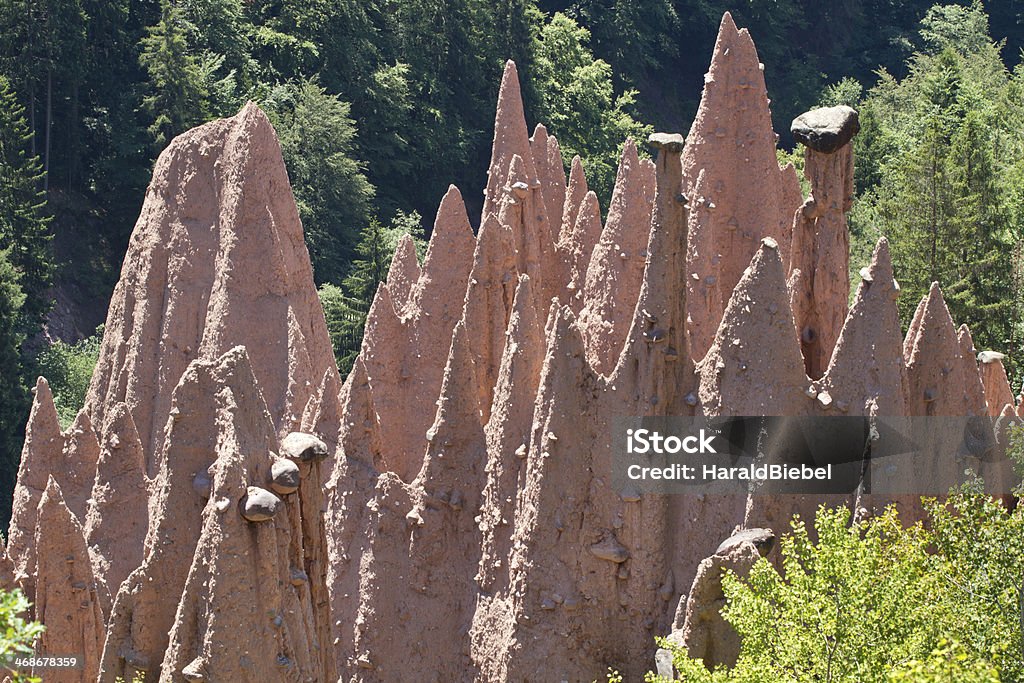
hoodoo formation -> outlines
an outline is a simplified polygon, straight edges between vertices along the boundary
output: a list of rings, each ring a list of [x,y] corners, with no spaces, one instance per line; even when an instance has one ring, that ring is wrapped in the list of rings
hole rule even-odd
[[[644,495],[612,485],[612,425],[635,416],[740,415],[997,415],[1018,412],[998,353],[983,353],[979,368],[968,329],[955,326],[936,284],[902,340],[895,301],[899,293],[886,241],[880,240],[849,307],[847,213],[851,197],[855,112],[813,111],[793,123],[805,151],[811,195],[803,199],[793,167],[779,168],[762,68],[751,38],[725,15],[690,135],[665,134],[625,143],[606,222],[577,157],[566,174],[558,142],[542,125],[529,137],[515,65],[508,62],[500,88],[491,161],[479,231],[475,236],[458,188],[441,199],[425,261],[419,265],[411,240],[402,241],[370,310],[361,351],[343,384],[338,374],[278,141],[264,114],[251,103],[234,117],[201,126],[175,139],[160,157],[116,288],[85,409],[62,434],[46,380],[38,381],[18,481],[6,557],[46,627],[46,654],[81,653],[87,666],[66,680],[113,681],[142,671],[152,681],[571,681],[600,679],[612,665],[633,681],[654,665],[654,637],[671,633],[710,664],[735,658],[737,639],[717,617],[721,567],[749,568],[795,511],[810,515],[818,501],[802,497]],[[828,499],[869,507],[887,501],[851,493]],[[642,142],[653,150],[653,161],[637,153]]]

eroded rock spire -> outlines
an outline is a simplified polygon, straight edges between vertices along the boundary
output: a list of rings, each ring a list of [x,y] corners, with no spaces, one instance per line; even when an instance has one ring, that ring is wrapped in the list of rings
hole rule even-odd
[[[790,272],[794,312],[808,375],[817,380],[824,374],[846,317],[848,293],[849,236],[845,214],[850,210],[853,198],[853,153],[850,141],[859,128],[857,112],[849,107],[815,109],[800,116],[791,124],[794,137],[806,145],[804,173],[811,186],[811,192],[794,217]]]
[[[34,669],[34,675],[45,675],[46,680],[61,683],[75,683],[96,680],[104,636],[104,618],[82,527],[78,519],[65,503],[60,487],[54,478],[50,477],[39,503],[35,542],[37,548],[38,568],[33,602],[36,618],[47,626],[35,650],[38,657],[62,657],[73,653],[81,657],[82,669]]]
[[[708,307],[690,305],[690,339],[695,359],[701,359],[711,344],[725,305],[764,237],[771,237],[778,242],[783,266],[788,268],[793,213],[797,207],[783,203],[795,195],[786,189],[796,178],[779,168],[775,152],[776,142],[761,63],[747,29],[738,29],[728,11],[722,19],[701,102],[686,142],[683,158],[683,190],[690,199],[690,240],[701,246],[700,252],[689,251],[687,284],[692,302],[706,298],[699,293],[700,286],[717,288],[717,296],[707,297]],[[696,182],[703,172],[703,183]]]
[[[961,348],[961,340],[948,309],[938,283],[933,283],[909,330],[904,348],[910,352],[906,358],[908,382],[908,415],[980,415],[976,386],[980,381],[976,365],[972,369],[964,363],[963,353],[969,350]],[[972,348],[969,362],[974,363]]]
[[[34,595],[35,553],[34,537],[38,512],[38,505],[51,474],[62,471],[60,458],[63,447],[63,439],[52,393],[45,379],[39,378],[36,383],[34,400],[28,422],[14,497],[12,515],[6,548],[7,554],[12,562],[15,578],[28,596]]]
[[[108,612],[118,589],[129,573],[141,564],[148,523],[149,480],[145,472],[145,459],[143,448],[127,405],[117,404],[108,413],[108,426],[103,436],[94,485],[89,499],[85,525],[85,533],[93,563],[93,569],[103,592],[103,604]]]
[[[883,236],[876,246],[870,265],[862,270],[860,285],[835,347],[821,390],[827,393],[835,403],[834,408],[841,413],[849,411],[855,414],[895,416],[904,414],[907,408],[907,376],[903,361],[901,332],[896,303],[900,290],[895,279],[887,240]]]
[[[777,243],[771,238],[766,238],[733,293],[710,350],[700,364],[700,402],[708,415],[740,415],[809,414],[813,408],[807,394],[809,383],[804,373],[789,302],[789,294]]]
[[[62,490],[62,502],[75,516],[80,525],[84,524],[86,507],[90,494],[99,456],[99,445],[87,413],[81,410],[67,431],[62,432],[50,389],[46,380],[40,377],[36,384],[34,403],[29,419],[15,491],[7,552],[12,563],[16,581],[28,597],[35,591],[36,545],[35,535],[37,526],[38,504],[51,477]]]
[[[587,342],[588,352],[596,370],[608,375],[614,367],[623,348],[639,295],[645,266],[655,190],[653,166],[648,160],[640,161],[634,141],[629,138],[623,148],[606,224],[589,260],[582,299],[585,303],[580,315],[580,323]]]
[[[278,429],[283,433],[298,427],[304,409],[326,370],[335,368],[330,340],[315,288],[309,256],[277,139],[269,121],[256,104],[248,103],[237,116],[200,126],[174,139],[158,159],[109,309],[100,355],[87,398],[87,412],[99,430],[105,429],[108,409],[120,401],[129,406],[147,456],[147,473],[154,476],[175,386],[192,360],[213,360],[237,344],[246,345],[255,361],[254,369]]]
[[[510,59],[505,66],[499,91],[492,146],[491,161],[485,193],[483,215],[493,214],[497,216],[509,183],[509,170],[513,156],[519,156],[523,161],[525,167],[524,171],[529,178],[536,179],[537,174],[530,148],[529,134],[526,123],[518,73],[515,63]]]

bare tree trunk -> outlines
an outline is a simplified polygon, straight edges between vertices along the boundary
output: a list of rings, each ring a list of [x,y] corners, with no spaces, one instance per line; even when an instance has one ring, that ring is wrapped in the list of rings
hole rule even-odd
[[[45,146],[44,169],[45,173],[44,180],[44,192],[48,193],[49,183],[50,159],[52,120],[52,66],[47,73],[47,97],[46,108],[45,131]]]
[[[79,162],[80,157],[79,150],[79,137],[75,134],[79,113],[79,100],[80,86],[76,81],[72,88],[72,96],[67,125],[68,138],[67,143],[67,190],[71,192],[75,187],[80,173]]]
[[[30,75],[29,77],[30,88],[29,93],[29,128],[32,134],[30,142],[31,152],[31,156],[36,157],[37,153],[36,140],[37,136],[36,121],[36,109],[35,82]]]
[[[37,156],[36,137],[37,130],[36,125],[36,81],[34,71],[32,64],[34,57],[34,35],[35,29],[31,6],[28,10],[28,32],[27,41],[28,45],[25,54],[27,63],[22,66],[26,69],[26,81],[29,91],[29,108],[30,130],[32,134],[30,143],[31,147],[31,154],[33,157]]]

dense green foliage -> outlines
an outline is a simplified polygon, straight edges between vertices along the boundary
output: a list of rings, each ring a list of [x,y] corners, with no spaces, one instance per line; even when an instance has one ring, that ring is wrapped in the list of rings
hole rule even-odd
[[[27,297],[22,310],[24,331],[30,333],[36,332],[50,306],[46,291],[52,282],[53,267],[50,249],[49,218],[44,212],[45,198],[41,190],[42,169],[38,158],[29,154],[32,134],[24,117],[24,108],[19,105],[7,79],[0,75],[0,248],[10,249],[9,259],[20,274],[20,283]]]
[[[414,213],[409,214],[399,211],[389,226],[382,226],[376,219],[372,219],[356,247],[356,256],[349,273],[340,287],[329,283],[320,287],[319,294],[336,358],[343,376],[348,373],[361,346],[366,318],[380,283],[386,280],[391,261],[402,236],[407,234],[411,236],[416,247],[418,259],[422,261],[426,246],[419,215]]]
[[[33,643],[43,631],[43,626],[38,623],[26,620],[23,615],[29,609],[29,602],[19,588],[11,591],[0,591],[0,661],[7,661],[18,656],[31,656]],[[12,681],[26,683],[39,680],[14,671],[9,673],[5,671],[5,675],[10,675]]]
[[[689,659],[683,651],[675,650],[675,661],[680,680],[697,683],[736,681],[826,681],[867,683],[889,681],[1017,681],[1024,677],[1024,653],[1020,622],[1020,600],[1024,569],[1018,560],[1024,550],[1024,509],[1010,510],[967,487],[954,493],[946,504],[927,501],[928,521],[904,528],[894,509],[866,521],[852,522],[849,509],[819,510],[815,525],[818,540],[814,542],[803,522],[795,518],[792,532],[781,539],[782,574],[762,558],[744,580],[729,572],[722,580],[728,602],[721,613],[742,637],[741,653],[735,666],[708,671],[700,660]]]
[[[301,81],[274,87],[265,103],[278,134],[284,157],[288,160],[289,176],[318,280],[338,282],[344,276],[346,264],[351,260],[353,246],[359,238],[360,231],[369,221],[374,189],[364,176],[364,164],[353,159],[355,126],[350,116],[350,105],[329,94],[315,81]]]
[[[69,427],[84,404],[93,371],[98,360],[102,335],[102,326],[95,335],[70,345],[58,340],[39,353],[38,361],[40,374],[47,378],[53,395],[56,409],[63,429]]]
[[[578,26],[564,14],[556,13],[543,29],[535,63],[540,85],[545,91],[539,116],[558,137],[563,155],[569,159],[578,154],[583,162],[590,186],[607,205],[613,188],[622,141],[629,136],[644,142],[654,128],[639,123],[630,115],[637,93],[634,89],[616,95],[613,88],[611,67],[606,61],[594,59],[588,47],[589,31]]]
[[[857,254],[863,255],[881,232],[889,238],[903,294],[899,300],[901,319],[907,322],[932,281],[939,281],[955,321],[969,324],[977,347],[1010,351],[1010,363],[1015,375],[1020,361],[1014,356],[1024,340],[1018,246],[1024,236],[1024,205],[1020,182],[1024,176],[1024,100],[1024,69],[1011,73],[1000,59],[1000,48],[989,39],[987,18],[979,3],[969,7],[935,6],[921,22],[922,50],[910,56],[907,76],[900,80],[883,71],[860,105],[863,133],[856,139],[858,200],[850,218]],[[858,269],[863,261],[850,264]]]
[[[24,297],[20,287],[18,274],[9,260],[10,249],[0,250],[0,485],[3,491],[13,492],[20,455],[24,424],[27,418],[28,396],[23,379],[22,362],[19,349],[24,337],[19,331],[19,319]],[[0,519],[10,519],[11,495],[5,495],[0,500]]]
[[[50,284],[52,258],[49,249],[48,220],[44,212],[44,200],[40,193],[40,166],[38,158],[29,154],[32,136],[24,117],[24,110],[17,102],[5,78],[0,74],[0,491],[13,491],[21,448],[21,437],[29,406],[26,380],[32,365],[31,360],[22,354],[22,344],[31,335],[39,331],[49,306],[46,291]],[[4,495],[0,500],[0,521],[6,520],[10,513],[10,498]]]

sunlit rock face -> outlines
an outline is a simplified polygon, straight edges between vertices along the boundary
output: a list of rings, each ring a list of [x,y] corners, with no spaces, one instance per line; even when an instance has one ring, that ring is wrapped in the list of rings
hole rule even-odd
[[[853,161],[848,137],[810,146],[805,167],[812,193],[804,199],[793,167],[779,168],[761,65],[749,34],[724,16],[697,117],[687,137],[672,132],[624,142],[611,203],[604,212],[577,157],[566,164],[555,136],[539,125],[529,137],[515,64],[508,62],[502,79],[480,229],[474,234],[459,188],[441,198],[425,260],[419,264],[412,240],[403,240],[369,310],[362,349],[345,381],[338,375],[288,179],[272,127],[256,105],[175,138],[158,161],[110,308],[102,348],[84,411],[63,433],[45,379],[36,388],[0,580],[24,587],[47,626],[46,648],[86,653],[86,679],[109,681],[143,672],[148,680],[443,681],[595,680],[612,664],[633,681],[653,666],[654,636],[675,631],[692,653],[718,663],[734,659],[736,642],[724,624],[705,620],[721,598],[718,568],[745,569],[772,546],[748,540],[784,532],[791,514],[813,515],[818,499],[641,495],[612,486],[612,425],[635,416],[1008,415],[1018,411],[997,353],[976,360],[968,329],[956,327],[936,285],[921,304],[904,340],[896,311],[899,289],[886,242],[881,239],[848,307],[846,222]],[[825,501],[871,507],[891,501],[849,494]]]

